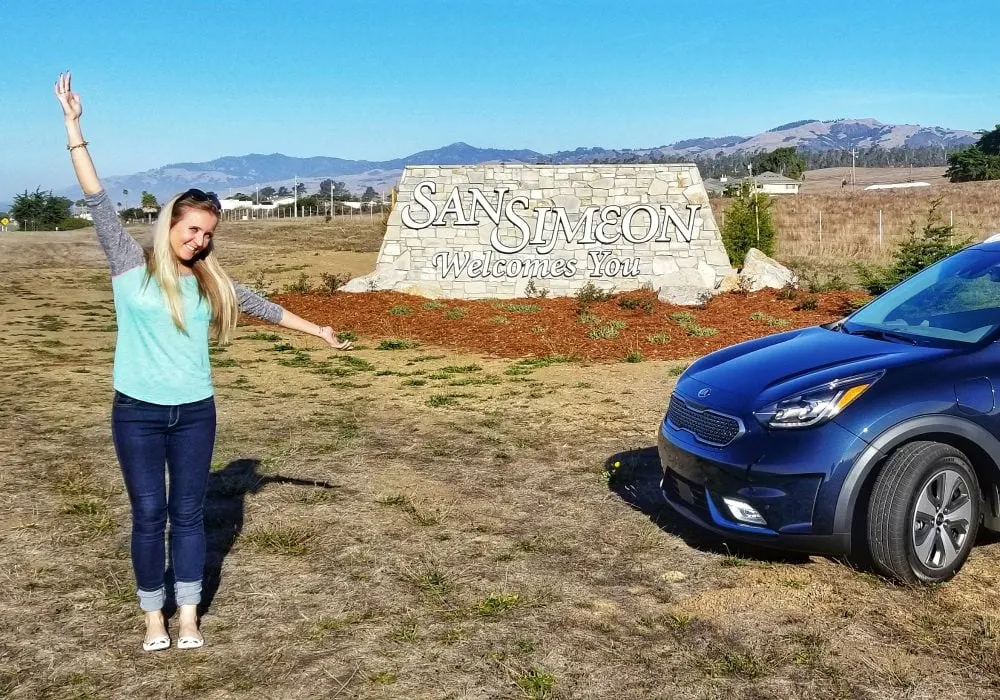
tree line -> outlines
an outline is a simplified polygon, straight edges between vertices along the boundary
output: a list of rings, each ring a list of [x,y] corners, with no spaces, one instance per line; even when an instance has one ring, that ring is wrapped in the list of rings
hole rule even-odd
[[[980,132],[981,136],[977,143],[970,147],[950,155],[948,161],[949,167],[945,174],[953,182],[962,182],[1000,179],[1000,123],[993,130]]]
[[[770,170],[798,180],[806,170],[836,167],[847,167],[852,165],[852,155],[850,150],[799,151],[794,147],[782,147],[769,152],[724,154],[719,151],[712,155],[687,156],[655,153],[643,154],[634,153],[622,154],[594,159],[592,164],[611,163],[695,163],[704,178],[717,178],[724,175],[741,177],[748,174],[748,165],[752,165],[754,174]],[[951,155],[961,151],[963,147],[951,148],[938,146],[904,147],[888,149],[874,146],[869,148],[855,150],[854,163],[855,167],[923,167],[949,165]]]

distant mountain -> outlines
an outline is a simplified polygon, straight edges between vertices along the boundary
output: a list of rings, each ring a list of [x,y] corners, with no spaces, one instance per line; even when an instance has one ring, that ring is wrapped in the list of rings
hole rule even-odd
[[[255,186],[291,187],[293,178],[305,184],[308,192],[315,192],[323,179],[332,178],[343,181],[351,191],[360,192],[369,186],[384,192],[396,184],[404,165],[456,165],[492,162],[555,163],[585,163],[645,159],[705,158],[793,146],[802,151],[863,150],[877,146],[884,149],[928,147],[957,148],[975,143],[979,137],[975,132],[914,125],[890,125],[871,119],[841,119],[829,121],[809,120],[794,121],[753,136],[706,137],[682,140],[668,145],[642,149],[610,149],[591,147],[545,154],[530,150],[509,150],[474,147],[461,142],[387,161],[349,160],[332,157],[295,158],[280,154],[228,156],[201,163],[176,163],[131,175],[104,178],[105,188],[116,194],[128,188],[130,203],[135,203],[144,189],[162,199],[191,187],[213,190],[222,195],[240,191],[251,195]],[[74,199],[79,197],[79,188],[69,188],[60,193]]]

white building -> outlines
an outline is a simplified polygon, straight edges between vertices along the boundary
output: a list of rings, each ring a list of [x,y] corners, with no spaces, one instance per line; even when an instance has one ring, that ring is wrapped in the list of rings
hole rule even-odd
[[[758,188],[762,191],[768,194],[798,194],[801,182],[767,170],[766,172],[753,176],[753,180],[757,183]]]

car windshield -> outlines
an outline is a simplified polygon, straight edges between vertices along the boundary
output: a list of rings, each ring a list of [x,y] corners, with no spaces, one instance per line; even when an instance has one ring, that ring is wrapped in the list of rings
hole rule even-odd
[[[955,254],[919,272],[885,293],[848,318],[842,329],[848,333],[883,333],[886,339],[899,338],[923,344],[952,346],[977,343],[1000,328],[1000,252],[970,248]]]

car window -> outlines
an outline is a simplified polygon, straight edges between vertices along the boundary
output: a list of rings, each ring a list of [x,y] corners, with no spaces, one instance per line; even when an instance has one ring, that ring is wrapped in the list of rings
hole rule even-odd
[[[916,274],[887,292],[849,318],[844,328],[849,332],[860,327],[889,330],[929,342],[940,341],[945,344],[978,342],[1000,328],[1000,253],[973,249],[966,249]]]

